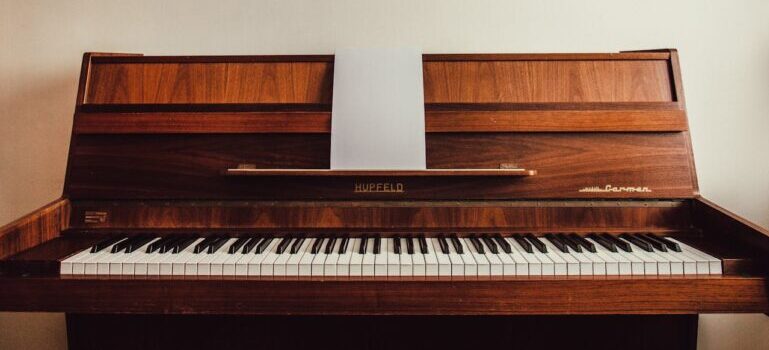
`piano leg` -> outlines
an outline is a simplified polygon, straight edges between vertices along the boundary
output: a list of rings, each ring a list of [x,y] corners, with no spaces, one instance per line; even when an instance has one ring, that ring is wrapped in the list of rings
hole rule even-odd
[[[86,349],[301,349],[326,348],[347,349],[541,349],[696,349],[697,315],[635,316],[361,316],[192,316],[166,315],[99,315],[67,314],[69,348],[73,350]]]

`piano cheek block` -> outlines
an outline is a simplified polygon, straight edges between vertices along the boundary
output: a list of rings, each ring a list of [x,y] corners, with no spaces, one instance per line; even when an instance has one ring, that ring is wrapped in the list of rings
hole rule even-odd
[[[597,329],[630,322],[650,327],[642,344],[693,344],[690,321],[699,313],[769,313],[766,272],[758,256],[766,256],[766,231],[698,195],[677,52],[672,50],[602,54],[425,54],[421,59],[424,143],[412,151],[424,157],[425,169],[331,169],[335,68],[342,69],[334,56],[151,56],[89,53],[84,56],[63,197],[0,229],[0,310],[69,312],[71,339],[91,328],[77,320],[140,313],[145,325],[197,314],[211,329],[168,338],[179,341],[228,323],[226,315],[283,316],[305,329],[339,326],[333,317],[319,322],[314,316],[428,315],[439,322],[419,322],[450,326],[456,315],[468,315],[487,332],[495,322],[514,322],[513,315],[622,315],[578,317],[580,325]],[[362,316],[357,327],[373,337],[387,326]],[[544,325],[551,318],[524,316],[522,324]],[[279,328],[263,332],[288,341]],[[360,147],[364,157],[375,160],[374,153]],[[107,321],[91,323],[104,330]],[[226,339],[252,339],[243,334]],[[392,335],[411,330],[402,326]]]

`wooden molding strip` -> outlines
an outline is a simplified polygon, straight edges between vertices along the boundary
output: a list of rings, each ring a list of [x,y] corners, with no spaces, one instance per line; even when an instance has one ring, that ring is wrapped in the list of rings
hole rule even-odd
[[[352,170],[310,169],[257,169],[241,165],[236,168],[226,169],[224,174],[228,176],[289,176],[328,177],[341,177],[350,176],[363,177],[370,176],[393,177],[427,177],[466,176],[483,177],[490,176],[494,177],[507,176],[531,176],[536,175],[536,170],[522,169],[518,168],[504,169],[437,169],[415,170],[374,170],[370,169]]]
[[[678,109],[628,110],[613,109],[609,110],[497,110],[465,111],[435,110],[426,112],[426,132],[676,132],[688,130],[685,111]],[[120,113],[116,112],[76,113],[73,131],[77,134],[149,134],[172,133],[329,133],[331,129],[331,115],[330,111],[304,112],[280,112],[172,112]]]

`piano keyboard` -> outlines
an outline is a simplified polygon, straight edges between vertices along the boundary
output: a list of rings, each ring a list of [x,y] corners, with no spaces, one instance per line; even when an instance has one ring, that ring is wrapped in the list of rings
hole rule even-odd
[[[693,275],[722,274],[722,265],[720,260],[675,239],[647,233],[615,236],[607,234],[590,234],[584,237],[574,234],[547,234],[542,237],[531,235],[465,237],[449,236],[434,238],[419,237],[317,238],[222,237],[214,236],[203,238],[172,236],[161,237],[141,236],[110,238],[61,261],[61,275],[212,276],[583,276],[606,275]]]

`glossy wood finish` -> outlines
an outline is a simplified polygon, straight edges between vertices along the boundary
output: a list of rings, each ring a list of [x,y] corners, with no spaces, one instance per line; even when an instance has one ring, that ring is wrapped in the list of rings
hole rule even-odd
[[[70,204],[68,200],[64,199],[59,199],[27,215],[0,228],[0,259],[2,259],[43,243],[57,237],[63,229],[67,228],[70,217]]]
[[[236,167],[226,169],[224,175],[231,176],[291,176],[314,177],[340,177],[344,176],[367,177],[440,177],[455,176],[492,177],[503,177],[532,176],[536,175],[536,170],[515,168],[507,169],[442,169],[410,170],[380,170],[370,169],[348,170],[316,169],[260,169],[252,168],[247,165],[240,164]]]
[[[688,198],[693,196],[693,180],[685,136],[679,133],[434,133],[426,135],[427,167],[431,169],[498,169],[502,163],[537,171],[537,175],[523,178],[474,179],[470,177],[446,179],[425,179],[420,177],[359,179],[354,177],[304,179],[299,177],[273,178],[233,178],[220,176],[223,170],[245,163],[264,169],[329,169],[330,137],[324,134],[192,135],[80,135],[73,142],[65,193],[76,199],[321,199],[495,199],[546,198]],[[405,185],[405,191],[398,193],[355,193],[355,182],[392,182],[397,180]],[[579,191],[588,188],[607,185],[618,187],[646,187],[651,191]]]
[[[442,110],[438,108],[426,111],[426,133],[439,132],[623,132],[644,131],[671,132],[688,130],[683,109],[649,109],[607,110],[567,109],[540,111],[519,109],[524,106],[505,106],[506,110]],[[76,113],[73,132],[80,134],[111,134],[228,133],[331,133],[331,113],[322,111],[308,112],[150,112],[146,113],[102,112]]]
[[[331,232],[379,230],[383,235],[389,232],[406,231],[426,233],[445,230],[460,232],[592,232],[596,231],[617,232],[645,230],[659,232],[683,231],[691,227],[689,203],[683,202],[667,202],[635,203],[605,202],[465,201],[457,202],[383,201],[235,202],[210,201],[178,202],[148,201],[144,202],[124,201],[115,202],[103,201],[76,201],[73,206],[71,226],[80,229],[106,228],[119,229],[238,229],[248,231],[266,231],[276,235],[283,231],[308,229],[315,233],[324,230]],[[108,215],[104,223],[85,223],[85,213],[90,211],[103,211]]]
[[[95,313],[210,314],[301,315],[487,315],[544,314],[660,314],[726,312],[769,312],[769,297],[766,293],[766,278],[752,277],[703,276],[694,278],[657,278],[579,277],[546,279],[540,278],[507,278],[500,280],[474,280],[460,279],[436,280],[395,278],[391,280],[309,279],[303,280],[286,278],[281,280],[250,278],[239,279],[131,278],[112,277],[66,278],[52,277],[0,278],[0,304],[7,310]]]
[[[696,349],[697,315],[637,316],[520,316],[516,317],[478,316],[399,316],[377,317],[353,316],[289,316],[260,317],[248,316],[160,316],[133,315],[129,316],[70,314],[67,319],[69,348],[73,350],[86,349],[107,349],[118,350],[183,348],[188,349],[303,349],[332,347],[336,349],[482,349],[486,350],[518,348],[529,349],[652,350],[675,349]],[[134,337],[125,334],[141,334]]]

